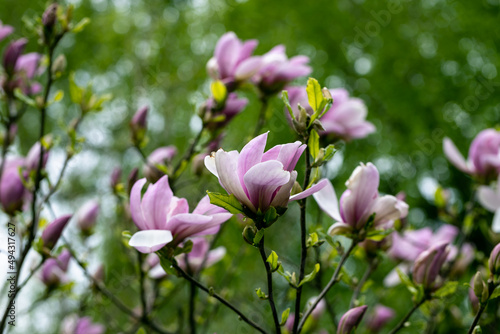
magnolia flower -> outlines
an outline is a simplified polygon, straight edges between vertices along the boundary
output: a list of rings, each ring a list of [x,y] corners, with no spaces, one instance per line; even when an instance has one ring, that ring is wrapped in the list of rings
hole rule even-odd
[[[27,43],[27,39],[22,39],[11,42],[4,54],[3,65],[8,78],[2,78],[2,86],[5,92],[11,95],[17,87],[20,89],[26,94],[30,95],[39,93],[42,87],[39,83],[31,81],[37,72],[39,65],[41,55],[37,53],[30,53],[23,55],[21,55]]]
[[[494,129],[485,129],[478,134],[471,144],[467,161],[464,158],[450,139],[446,137],[443,141],[443,149],[446,156],[453,165],[460,170],[468,174],[487,177],[491,175],[497,175],[500,170],[500,133]]]
[[[254,50],[258,43],[257,40],[250,40],[243,42],[240,41],[234,32],[228,32],[220,38],[216,45],[213,58],[211,58],[207,64],[207,72],[215,79],[222,80],[226,85],[230,87],[235,83],[249,79],[259,70],[261,61],[260,57],[256,57],[252,56]]]
[[[13,27],[8,25],[4,25],[0,19],[0,41],[1,41],[11,34],[14,30],[14,28]]]
[[[132,118],[129,124],[131,131],[132,135],[132,139],[135,144],[140,145],[144,138],[145,133],[147,124],[147,117],[149,109],[148,105],[137,110],[137,111]]]
[[[31,148],[28,153],[25,160],[24,165],[24,166],[28,172],[35,171],[37,170],[39,165],[40,159],[41,150],[41,146],[40,142],[36,142]],[[45,148],[44,151],[42,162],[42,169],[45,168],[49,155],[49,153]]]
[[[82,231],[87,232],[91,230],[95,224],[100,210],[98,201],[92,200],[87,202],[78,210],[77,215],[77,225]]]
[[[273,94],[281,91],[286,84],[299,77],[309,75],[312,71],[308,65],[310,59],[306,56],[296,56],[289,59],[286,55],[285,46],[281,45],[278,45],[262,56],[261,66],[257,74],[252,79],[259,88],[264,92],[268,94]]]
[[[233,194],[241,204],[254,213],[264,213],[271,207],[277,207],[286,208],[289,201],[305,198],[322,188],[327,184],[326,180],[322,180],[310,188],[298,194],[291,196],[291,191],[297,177],[297,173],[294,168],[306,146],[298,142],[278,145],[264,152],[268,134],[264,133],[253,139],[240,152],[234,151],[226,152],[221,149],[205,158],[205,165],[210,172],[217,176],[221,185],[229,194]]]
[[[201,237],[198,237],[190,239],[193,243],[192,250],[187,254],[181,254],[176,257],[178,264],[183,270],[187,270],[186,261],[189,266],[189,271],[196,272],[201,269],[202,264],[205,268],[209,267],[218,262],[226,255],[226,251],[225,247],[218,247],[212,250],[209,249],[210,245],[206,238]],[[149,276],[156,279],[166,276],[166,271],[161,267],[159,257],[155,253],[151,253],[148,257],[147,262],[150,268],[149,272]]]
[[[377,305],[374,310],[372,315],[367,322],[367,326],[371,332],[380,332],[383,327],[390,321],[394,318],[395,314],[394,309],[381,305]]]
[[[337,330],[337,334],[348,334],[352,333],[357,328],[361,321],[367,309],[366,305],[353,308],[346,312],[341,318],[339,322]]]
[[[65,227],[73,215],[70,214],[68,215],[64,215],[56,219],[47,226],[42,233],[41,238],[43,242],[43,246],[51,250],[55,245],[60,237]]]
[[[5,163],[3,172],[0,181],[0,202],[4,211],[9,214],[13,214],[22,208],[26,191],[20,175],[20,169],[23,166],[24,160],[20,158],[8,160]]]
[[[490,272],[493,275],[499,275],[500,273],[500,243],[496,245],[491,253],[489,258],[488,265]]]
[[[168,176],[164,176],[154,184],[150,184],[143,197],[141,199],[141,192],[146,181],[143,177],[134,184],[130,196],[130,208],[132,219],[140,231],[134,234],[128,243],[143,253],[155,252],[171,242],[176,246],[188,237],[213,234],[217,232],[220,224],[228,220],[232,215],[224,210],[211,204],[207,195],[202,199],[192,213],[189,213],[189,207],[186,199],[174,196],[168,182]]]
[[[323,135],[330,135],[347,140],[363,138],[375,131],[374,125],[366,120],[367,112],[366,106],[362,100],[357,98],[350,98],[347,90],[341,88],[337,89],[329,89],[330,93],[333,99],[333,103],[330,109],[325,113],[321,119],[321,123],[324,129],[320,134]],[[312,115],[314,110],[309,106],[306,87],[291,87],[287,88],[289,96],[290,104],[296,118],[300,117],[299,116],[298,104],[305,108],[308,113]],[[289,116],[288,109],[284,112]]]
[[[66,281],[66,276],[65,274],[67,271],[71,257],[71,253],[65,248],[57,258],[50,258],[46,260],[43,264],[40,276],[41,281],[48,287],[53,287],[58,285],[62,282]]]
[[[93,323],[90,317],[83,317],[79,318],[78,316],[74,315],[65,318],[61,326],[61,334],[101,334],[105,333],[106,329],[103,325]]]
[[[402,218],[406,216],[408,212],[408,205],[404,202],[391,195],[380,196],[378,192],[379,180],[379,174],[377,169],[371,162],[366,165],[362,164],[356,168],[349,179],[346,183],[347,189],[342,195],[340,199],[340,209],[334,189],[330,182],[321,190],[313,195],[317,202],[320,208],[337,222],[329,228],[329,233],[332,235],[339,233],[348,233],[362,230],[368,222],[371,216],[375,214],[373,224],[376,227],[381,227],[387,224],[391,224],[394,220]]]
[[[447,259],[449,251],[448,243],[443,243],[443,244],[435,246],[421,253],[416,260],[413,269],[413,279],[415,283],[423,285],[425,289],[435,290],[442,285],[442,281],[439,277],[440,270]]]
[[[166,146],[155,149],[148,157],[145,165],[143,170],[144,174],[149,181],[154,183],[162,177],[165,173],[158,168],[158,166],[165,166],[169,165],[173,158],[177,154],[177,150],[175,146]]]
[[[495,188],[487,186],[480,186],[477,191],[477,196],[479,201],[483,207],[492,212],[494,212],[494,216],[492,226],[492,230],[496,233],[500,233],[500,175]]]
[[[459,232],[458,228],[452,225],[444,224],[434,232],[428,227],[416,230],[406,230],[402,235],[396,232],[392,233],[392,246],[389,250],[388,253],[393,259],[414,262],[421,253],[431,247],[444,243],[452,244]]]

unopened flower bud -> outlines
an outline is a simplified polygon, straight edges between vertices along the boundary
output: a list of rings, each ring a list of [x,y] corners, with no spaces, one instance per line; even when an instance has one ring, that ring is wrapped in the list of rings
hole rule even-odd
[[[36,142],[32,147],[28,153],[26,157],[25,163],[25,167],[29,173],[30,172],[36,170],[37,170],[40,162],[41,146],[40,142]],[[41,169],[45,168],[49,155],[48,151],[44,149],[44,151]]]
[[[118,167],[117,167],[112,171],[110,179],[110,185],[113,191],[115,192],[119,183],[120,183],[122,173],[122,169]]]
[[[65,227],[73,215],[70,214],[66,215],[60,217],[56,219],[47,226],[43,232],[41,238],[43,242],[43,246],[50,250],[54,247],[61,235]]]
[[[500,244],[499,242],[494,248],[490,255],[489,262],[489,268],[491,275],[495,276],[496,275],[500,275]]]
[[[57,77],[61,75],[61,74],[65,72],[67,66],[67,62],[66,58],[64,54],[60,54],[54,61],[53,65],[52,66],[52,73]]]
[[[133,186],[136,182],[138,179],[138,168],[134,168],[129,174],[128,179],[128,193],[129,195]]]
[[[254,239],[257,233],[257,229],[255,226],[251,225],[247,225],[244,229],[242,234],[244,239],[248,244],[253,245],[254,245]]]
[[[47,7],[42,16],[42,23],[46,29],[52,29],[55,24],[57,17],[57,13],[58,5],[57,3],[53,3]]]
[[[337,330],[337,334],[348,334],[352,333],[357,328],[361,321],[367,309],[367,305],[364,305],[359,307],[353,308],[348,311],[341,317]]]
[[[13,166],[4,170],[0,183],[0,202],[5,213],[12,215],[22,208],[25,191],[25,188],[19,174],[18,166]]]
[[[473,290],[478,299],[482,301],[482,296],[485,288],[486,290],[487,288],[483,279],[482,275],[480,271],[478,271],[474,277],[473,284]]]
[[[438,279],[440,270],[447,258],[449,251],[448,244],[445,243],[440,245],[430,248],[419,255],[416,260],[413,270],[413,280],[418,284],[422,284],[425,289],[435,290],[440,287],[441,283]]]
[[[471,286],[468,290],[468,294],[470,302],[472,307],[473,313],[477,313],[477,312],[479,308],[479,298],[475,295],[474,288],[473,290],[475,276],[471,278],[470,285]]]
[[[370,330],[370,331],[375,333],[380,332],[385,325],[394,318],[395,314],[394,310],[388,307],[381,305],[377,305],[372,315],[367,324],[367,326]]]
[[[8,46],[4,54],[3,62],[3,66],[6,73],[10,76],[12,76],[18,59],[22,53],[28,41],[24,38],[11,42]]]
[[[95,224],[100,210],[98,202],[92,200],[84,204],[79,210],[77,214],[77,224],[81,231],[88,234],[91,231]]]
[[[165,170],[160,170],[157,166],[168,166],[173,158],[176,154],[177,150],[175,146],[168,146],[164,147],[161,147],[155,150],[151,153],[147,159],[147,163],[144,167],[143,173],[150,182],[154,183],[161,178],[165,174]]]
[[[147,117],[149,109],[148,105],[137,110],[130,122],[130,126],[132,138],[134,144],[139,145],[144,140],[146,129],[147,121]]]

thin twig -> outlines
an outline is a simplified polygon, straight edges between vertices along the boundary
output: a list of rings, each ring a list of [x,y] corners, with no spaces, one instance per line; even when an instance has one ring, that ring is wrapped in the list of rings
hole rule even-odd
[[[341,269],[346,261],[350,254],[357,244],[357,240],[353,240],[349,249],[345,252],[341,258],[339,263],[332,277],[326,287],[322,291],[319,296],[315,299],[314,303],[308,308],[301,319],[299,324],[297,333],[300,333],[307,319],[311,314],[318,304],[325,296],[327,293],[338,281]]]
[[[424,297],[416,304],[413,307],[406,315],[391,332],[388,333],[390,334],[394,334],[396,333],[405,326],[405,324],[411,316],[411,315],[428,299]]]
[[[219,301],[234,312],[245,322],[260,332],[266,334],[267,332],[247,317],[238,309],[233,305],[225,299],[213,291],[213,290],[206,287],[188,274],[174,262],[172,262],[173,269],[176,269],[181,276],[190,282],[196,285],[197,287],[205,292]]]
[[[358,283],[354,291],[350,302],[349,309],[353,308],[355,303],[359,296],[364,285],[370,276],[376,269],[378,265],[378,260],[379,259],[375,258],[374,259],[370,259],[368,267],[365,272],[361,279]]]

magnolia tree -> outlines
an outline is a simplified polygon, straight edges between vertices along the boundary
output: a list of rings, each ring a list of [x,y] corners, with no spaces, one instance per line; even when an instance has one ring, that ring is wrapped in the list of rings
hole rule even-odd
[[[84,240],[92,238],[97,223],[106,226],[106,220],[98,218],[104,207],[98,200],[90,200],[74,213],[54,216],[51,203],[64,182],[67,165],[85,143],[78,126],[89,114],[100,111],[111,96],[93,93],[91,86],[79,87],[58,48],[60,41],[82,30],[89,21],[73,22],[73,8],[50,4],[33,28],[38,34],[39,52],[26,52],[27,38],[12,39],[13,27],[0,22],[0,41],[4,44],[1,77],[1,120],[3,127],[0,173],[0,202],[5,222],[2,226],[7,241],[1,245],[3,267],[8,276],[2,297],[1,332],[15,331],[23,305],[17,300],[35,280],[46,287],[32,307],[58,299],[62,306],[65,299],[79,299],[79,303],[64,308],[64,321],[53,324],[51,333],[204,333],[210,328],[219,332],[264,333],[284,333],[423,332],[417,320],[427,317],[427,332],[439,331],[444,320],[439,313],[454,314],[455,328],[477,334],[499,325],[498,298],[500,294],[500,244],[496,245],[500,231],[500,132],[492,128],[480,132],[472,143],[467,161],[448,137],[443,140],[444,154],[457,169],[474,179],[473,197],[461,208],[453,205],[451,191],[438,187],[434,198],[441,222],[434,230],[428,226],[412,227],[403,188],[395,196],[384,192],[376,165],[362,160],[347,180],[330,180],[324,177],[327,165],[340,146],[378,131],[367,119],[367,109],[363,101],[342,88],[327,89],[311,77],[303,87],[291,83],[312,73],[308,56],[288,57],[282,44],[261,55],[254,55],[257,40],[242,41],[231,31],[221,36],[206,67],[210,78],[210,94],[196,112],[203,125],[183,153],[176,146],[150,147],[148,141],[149,106],[141,107],[130,119],[130,144],[143,159],[122,183],[122,170],[117,167],[110,177],[111,190],[121,210],[112,213],[125,222],[120,246],[125,258],[137,268],[136,274],[115,278],[128,288],[126,295],[114,293],[115,287],[108,285],[106,266],[90,255],[97,250]],[[250,104],[241,92],[255,92],[260,108],[256,123],[247,125],[248,140],[244,143],[226,143],[222,141],[233,120]],[[270,132],[265,130],[271,114],[270,102],[274,99],[281,99],[291,132],[289,140],[271,148],[267,143]],[[78,108],[78,117],[62,127],[63,135],[55,136],[45,128],[52,105],[63,99],[65,90]],[[37,110],[38,139],[26,156],[16,154],[20,139],[16,130],[27,110]],[[239,254],[229,254],[224,246],[229,225],[239,232],[240,248],[261,262],[259,271]],[[53,148],[64,147],[65,157],[54,180],[46,169]],[[111,324],[87,306],[91,299],[104,310],[125,315],[119,324]],[[182,183],[198,192],[198,203],[175,195]],[[250,290],[263,306],[262,316],[255,316],[254,306],[241,297]],[[231,275],[247,276],[251,285],[231,287]],[[66,236],[64,232],[71,224],[79,230],[79,243]],[[214,270],[208,268],[231,256],[234,260],[229,268]],[[382,298],[392,289],[399,291],[396,301]],[[217,275],[229,275],[223,286],[214,283]],[[218,180],[220,188],[204,181],[207,174]],[[491,226],[475,227],[479,219],[492,221]],[[82,276],[77,284],[70,272],[72,267]],[[279,243],[286,243],[291,254],[283,254]],[[263,286],[255,285],[251,277],[260,277]],[[184,177],[191,168],[192,178]]]

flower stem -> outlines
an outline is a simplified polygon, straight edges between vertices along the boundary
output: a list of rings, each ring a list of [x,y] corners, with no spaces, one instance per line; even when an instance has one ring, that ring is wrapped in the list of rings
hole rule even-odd
[[[306,214],[306,210],[307,198],[303,198],[299,203],[300,207],[300,219],[301,241],[301,254],[299,274],[299,278],[298,282],[301,282],[305,275],[305,268],[307,256],[307,233]],[[297,333],[300,318],[301,302],[302,290],[303,286],[302,285],[297,288],[295,304],[295,315],[293,327],[293,333]],[[305,190],[308,186],[311,172],[310,155],[309,147],[307,144],[307,137],[303,139],[307,146],[305,150],[306,169],[305,173],[303,189]]]
[[[405,324],[414,312],[426,301],[427,301],[427,297],[423,297],[418,303],[413,306],[413,307],[407,314],[398,324],[389,334],[394,334],[398,332],[399,330],[403,328]]]
[[[468,331],[468,334],[472,334],[480,319],[483,312],[486,308],[487,303],[481,303],[480,307],[470,327]]]
[[[276,333],[279,334],[281,333],[281,328],[274,300],[273,290],[273,286],[272,271],[270,265],[267,261],[267,256],[265,252],[264,245],[264,235],[259,242],[258,245],[259,252],[263,261],[264,265],[266,269],[267,278],[268,292],[268,298],[272,313],[275,326]]]
[[[172,267],[177,270],[180,275],[187,280],[192,283],[197,287],[205,292],[219,301],[234,312],[245,322],[257,330],[261,333],[266,334],[267,332],[247,317],[238,309],[229,302],[219,295],[212,290],[206,287],[188,274],[173,261],[172,263]]]
[[[325,296],[327,293],[338,281],[341,269],[349,256],[357,244],[357,240],[353,240],[349,249],[345,252],[341,258],[339,263],[332,277],[329,282],[322,291],[311,306],[307,310],[304,314],[300,321],[298,328],[297,333],[300,333],[307,319],[311,314],[318,304]]]

